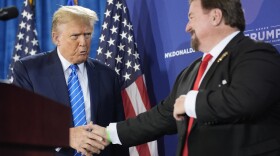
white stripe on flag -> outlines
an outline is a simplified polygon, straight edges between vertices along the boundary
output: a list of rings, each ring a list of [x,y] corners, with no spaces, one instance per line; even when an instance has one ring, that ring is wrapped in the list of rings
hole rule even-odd
[[[126,91],[132,104],[136,115],[138,115],[139,114],[147,111],[143,102],[137,86],[135,82],[133,82],[129,87],[125,88]]]
[[[157,145],[157,141],[151,141],[153,142],[148,142],[148,145],[150,153],[151,156],[158,156],[158,150]]]
[[[138,152],[136,148],[136,146],[132,146],[134,147],[130,147],[129,150],[130,156],[139,156]]]

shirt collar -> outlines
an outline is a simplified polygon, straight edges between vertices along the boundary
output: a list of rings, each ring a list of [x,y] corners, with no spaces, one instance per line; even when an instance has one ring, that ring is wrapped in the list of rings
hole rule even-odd
[[[236,31],[229,35],[217,44],[209,53],[209,54],[210,54],[214,57],[210,60],[212,61],[216,60],[216,59],[222,51],[231,40],[241,31]],[[203,58],[208,54],[208,53],[204,53]]]
[[[68,69],[71,64],[71,63],[66,60],[62,55],[58,48],[57,49],[58,56],[62,64],[63,70],[65,72],[67,71],[65,70],[69,70]],[[79,71],[83,73],[81,74],[83,74],[85,68],[84,63],[79,63],[81,64],[77,64],[78,66]]]

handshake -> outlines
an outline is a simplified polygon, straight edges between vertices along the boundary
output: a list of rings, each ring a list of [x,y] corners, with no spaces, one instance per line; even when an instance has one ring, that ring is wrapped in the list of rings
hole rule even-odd
[[[76,150],[83,155],[88,156],[93,156],[91,155],[95,153],[99,154],[101,150],[106,149],[104,148],[110,144],[109,138],[107,138],[106,128],[96,125],[95,126],[92,122],[86,125],[70,128],[69,134],[70,136],[69,141],[71,149],[72,148]]]
[[[70,138],[69,143],[70,141],[70,147],[87,156],[92,156],[92,154],[99,154],[101,150],[104,150],[106,146],[110,145],[110,139],[108,134],[107,133],[106,128],[100,126],[92,123],[91,121],[89,124],[81,126],[70,128]],[[183,95],[176,99],[174,106],[173,115],[173,116],[176,120],[180,120],[179,121],[184,119],[186,114],[185,111],[184,107],[185,95]]]

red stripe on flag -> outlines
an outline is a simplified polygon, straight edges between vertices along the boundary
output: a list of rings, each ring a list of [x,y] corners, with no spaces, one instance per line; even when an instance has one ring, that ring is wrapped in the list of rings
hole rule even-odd
[[[151,107],[148,94],[147,95],[147,90],[143,80],[143,75],[142,75],[138,77],[135,82],[139,91],[140,94],[143,102],[145,106],[146,110],[149,110]]]
[[[123,104],[125,116],[126,119],[133,117],[134,117],[136,116],[133,106],[129,97],[125,89],[123,91],[122,89],[121,95],[122,93]]]
[[[149,149],[148,144],[144,144],[136,146],[136,148],[139,154],[139,156],[151,156]]]

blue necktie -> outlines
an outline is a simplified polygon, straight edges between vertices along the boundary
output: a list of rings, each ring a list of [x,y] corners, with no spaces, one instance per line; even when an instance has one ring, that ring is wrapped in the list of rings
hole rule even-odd
[[[70,65],[70,67],[72,71],[68,79],[68,89],[70,100],[72,110],[72,114],[75,128],[77,126],[85,125],[86,123],[85,109],[83,93],[79,82],[77,72],[76,74],[77,67],[78,69],[77,65]],[[76,151],[75,152],[75,156],[80,156],[81,154]]]

